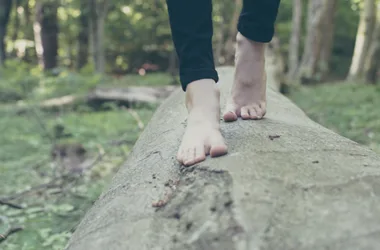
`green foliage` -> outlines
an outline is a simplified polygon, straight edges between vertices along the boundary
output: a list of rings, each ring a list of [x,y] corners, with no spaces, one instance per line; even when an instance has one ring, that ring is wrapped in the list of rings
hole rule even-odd
[[[357,4],[351,0],[339,0],[339,4],[337,10],[335,18],[335,26],[334,41],[331,61],[329,67],[332,74],[338,77],[343,78],[347,75],[351,62],[351,58],[353,53],[360,14],[358,10]]]
[[[0,131],[8,131],[0,137],[2,148],[0,152],[0,197],[9,195],[49,181],[52,171],[50,166],[39,162],[50,158],[51,145],[49,139],[45,136],[46,132],[36,119],[42,120],[48,131],[56,124],[62,124],[72,136],[69,140],[82,143],[92,158],[96,155],[99,147],[105,150],[105,158],[78,181],[71,189],[72,194],[49,195],[48,192],[26,195],[20,200],[16,200],[15,203],[28,205],[26,210],[17,210],[0,206],[0,214],[8,216],[11,221],[12,225],[23,225],[26,229],[9,237],[1,246],[1,250],[19,249],[38,250],[63,249],[71,234],[72,228],[77,225],[84,213],[98,196],[125,158],[134,142],[138,137],[140,132],[134,117],[124,110],[116,109],[112,111],[92,113],[67,113],[60,117],[40,113],[38,118],[33,113],[23,116],[15,116],[11,113],[2,112],[2,118],[0,122]],[[154,110],[136,110],[145,124],[149,120]],[[123,141],[128,142],[120,146],[112,146],[111,141]]]
[[[81,94],[86,92],[92,88],[105,81],[105,77],[97,74],[84,75],[69,71],[65,70],[60,72],[58,76],[41,76],[39,85],[37,89],[35,89],[35,97],[39,99],[43,99],[57,97],[71,94],[75,93],[77,94]]]
[[[74,94],[84,94],[95,87],[101,85],[107,85],[109,86],[118,85],[126,87],[129,86],[157,86],[168,85],[172,83],[173,78],[167,74],[163,73],[155,73],[142,76],[136,74],[119,77],[106,76],[94,73],[90,64],[85,67],[78,73],[67,69],[56,70],[54,74],[44,72],[39,69],[19,60],[8,60],[4,68],[0,68],[0,103],[8,103],[24,99],[35,100],[43,100],[51,98]]]
[[[87,158],[91,160],[95,158],[100,150],[105,151],[102,160],[74,182],[66,183],[61,191],[56,194],[57,188],[50,190],[44,189],[40,192],[25,195],[20,199],[12,201],[17,204],[26,206],[26,209],[18,210],[4,206],[0,206],[0,215],[7,216],[12,226],[22,225],[25,229],[10,236],[1,246],[2,250],[24,249],[33,250],[63,249],[73,230],[87,210],[97,198],[115,172],[125,160],[131,148],[141,132],[133,115],[109,102],[107,111],[95,112],[83,109],[59,114],[42,112],[36,108],[17,116],[12,108],[3,108],[0,103],[0,131],[3,131],[0,141],[1,146],[0,159],[0,197],[8,196],[51,181],[56,164],[51,160],[52,144],[50,138],[57,132],[53,129],[59,127],[64,128],[63,134],[69,134],[67,138],[63,136],[57,143],[81,143],[87,151]],[[22,74],[37,78],[37,85],[33,85],[31,92],[24,94],[29,97],[25,101],[44,99],[65,94],[76,94],[87,91],[92,87],[101,84],[107,85],[111,84],[127,86],[142,86],[168,84],[172,77],[164,74],[148,74],[144,76],[134,75],[116,79],[84,72],[79,74],[64,70],[56,76],[46,75],[37,69],[25,67],[19,69],[15,66],[7,66],[3,71],[3,80],[8,79],[21,85],[16,79],[23,79]],[[156,106],[150,108],[136,109],[143,123],[147,123],[155,110]],[[71,192],[65,191],[66,187]],[[17,73],[12,74],[12,70]]]
[[[168,68],[170,55],[174,49],[172,43],[166,4],[164,0],[132,1],[114,0],[110,5],[105,24],[105,41],[106,69],[108,73],[135,73],[143,63],[150,62],[158,65],[161,72]],[[330,65],[332,74],[337,77],[345,77],[351,61],[359,17],[359,5],[363,1],[355,0],[339,0],[335,20],[334,46]],[[35,1],[29,1],[29,6],[25,0],[20,2],[18,11],[14,8],[11,14],[11,19],[8,26],[7,47],[9,56],[21,58],[33,65],[37,65],[37,58],[34,47],[33,31],[28,24],[32,22],[33,18]],[[81,29],[81,14],[83,10],[80,1],[76,0],[61,1],[58,9],[59,29],[59,62],[60,66],[72,69],[76,65],[79,41],[78,36]],[[276,24],[276,32],[280,39],[283,53],[287,57],[292,16],[292,1],[281,1],[278,18]],[[222,39],[226,39],[235,2],[231,1],[213,1],[214,34],[219,34],[223,28],[224,35]],[[307,18],[307,1],[303,1],[303,33],[301,39],[301,51],[303,51],[303,43],[305,38]],[[26,47],[25,55],[19,55],[22,50]],[[87,67],[92,69],[91,59]],[[91,47],[88,55],[91,57]],[[216,46],[218,41],[213,41]],[[218,37],[214,35],[214,40]]]
[[[335,15],[334,24],[335,28],[334,33],[332,54],[329,66],[332,77],[344,79],[350,67],[355,41],[359,18],[359,14],[358,1],[348,0],[338,0],[337,11]],[[276,32],[281,42],[281,50],[286,59],[287,58],[289,49],[289,44],[292,22],[292,1],[281,1],[279,12],[276,25]],[[300,57],[302,54],[306,35],[307,13],[307,1],[302,1],[303,5],[302,28],[302,33],[300,43]]]
[[[39,78],[31,72],[30,66],[24,62],[17,60],[7,60],[4,68],[0,68],[0,102],[10,102],[20,100],[26,98],[31,91],[38,86],[39,82]]]
[[[375,151],[380,152],[380,113],[376,107],[380,107],[380,87],[354,83],[331,83],[313,87],[303,87],[291,90],[290,98],[300,107],[315,121],[338,133],[359,143],[368,145]]]

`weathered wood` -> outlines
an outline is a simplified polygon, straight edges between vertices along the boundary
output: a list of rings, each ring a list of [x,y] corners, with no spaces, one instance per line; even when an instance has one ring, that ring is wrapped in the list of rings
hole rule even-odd
[[[376,21],[376,0],[364,0],[363,3],[363,8],[361,12],[356,38],[354,52],[352,58],[351,64],[347,78],[349,80],[355,80],[362,77],[364,67],[366,58],[371,44],[371,37],[373,33],[375,27]]]
[[[298,108],[287,99],[270,87],[268,91],[268,113],[266,119],[259,121],[238,121],[234,123],[222,123],[221,127],[229,147],[229,154],[223,157],[211,159],[189,168],[179,167],[175,157],[185,126],[186,113],[181,90],[170,96],[158,110],[135,145],[126,163],[115,176],[112,182],[83,219],[67,246],[66,250],[133,250],[184,249],[231,250],[282,249],[312,250],[332,249],[337,250],[378,249],[380,241],[380,156],[367,148],[343,137],[313,122]],[[220,74],[223,104],[233,79],[233,69],[221,68]]]
[[[136,104],[156,104],[168,97],[173,92],[180,87],[175,86],[166,86],[162,87],[98,87],[92,90],[87,95],[70,95],[49,99],[42,102],[37,107],[43,110],[51,110],[68,107],[72,107],[73,105],[86,104],[92,105],[95,103],[103,103],[109,101],[115,101],[125,105]],[[18,105],[18,112],[23,112],[29,108],[26,104],[22,103]]]

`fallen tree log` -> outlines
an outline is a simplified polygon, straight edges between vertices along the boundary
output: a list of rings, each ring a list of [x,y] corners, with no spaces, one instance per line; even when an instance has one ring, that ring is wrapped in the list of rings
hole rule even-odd
[[[120,105],[129,106],[137,104],[156,104],[167,98],[172,92],[179,88],[178,86],[148,87],[112,87],[100,86],[93,89],[84,95],[70,95],[49,99],[42,102],[37,105],[37,108],[47,111],[61,109],[69,107],[74,107],[77,105],[85,104],[94,107],[98,107],[107,102],[116,102]],[[24,103],[20,103],[17,107],[18,113],[24,112],[30,107]]]
[[[238,121],[234,123],[222,123],[221,127],[229,147],[229,154],[223,157],[211,159],[189,168],[179,166],[175,157],[185,125],[186,113],[181,90],[172,95],[161,105],[137,142],[125,165],[120,169],[107,189],[88,212],[76,230],[67,246],[66,250],[152,250],[165,249],[249,250],[332,249],[336,250],[379,249],[380,243],[380,156],[369,149],[337,134],[313,122],[298,108],[286,98],[269,87],[268,92],[268,113],[266,119],[259,121]],[[233,70],[229,68],[219,68],[223,102],[232,82]]]

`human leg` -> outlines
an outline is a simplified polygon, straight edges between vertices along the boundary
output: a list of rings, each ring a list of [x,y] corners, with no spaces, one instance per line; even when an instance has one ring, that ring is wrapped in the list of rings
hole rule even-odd
[[[277,15],[280,0],[244,0],[242,10],[238,24],[237,44],[235,62],[235,70],[234,83],[231,91],[231,95],[224,114],[224,121],[235,121],[239,116],[243,119],[259,119],[263,118],[266,112],[266,83],[265,60],[265,44],[271,41],[274,34],[274,26]]]
[[[180,68],[180,79],[183,91],[186,91],[186,105],[188,112],[187,127],[180,147],[177,156],[178,161],[185,165],[192,165],[204,160],[208,154],[214,157],[227,153],[227,149],[220,131],[219,124],[220,106],[219,102],[220,94],[215,84],[218,80],[218,76],[214,66],[212,46],[212,37],[213,33],[212,24],[212,5],[211,0],[167,0],[168,11],[173,40],[179,60]]]

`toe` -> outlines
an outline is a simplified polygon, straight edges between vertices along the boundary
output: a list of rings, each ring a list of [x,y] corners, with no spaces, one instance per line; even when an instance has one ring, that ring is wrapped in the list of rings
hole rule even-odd
[[[242,119],[250,119],[250,116],[248,107],[242,107],[241,110],[241,115]]]
[[[216,134],[212,136],[211,141],[210,156],[212,157],[216,157],[221,156],[226,154],[228,150],[223,138],[220,134]]]
[[[226,110],[223,116],[224,121],[229,122],[236,121],[238,117],[236,113],[235,112],[236,109],[235,108],[233,105],[228,105],[226,108]]]
[[[195,148],[189,148],[186,152],[185,156],[183,160],[183,164],[186,166],[189,166],[194,164],[195,160],[196,151]]]
[[[229,122],[236,121],[238,117],[237,117],[236,113],[232,111],[229,111],[225,113],[223,117],[223,118],[225,122]]]
[[[252,106],[248,108],[248,109],[250,116],[251,119],[259,119],[259,116],[257,110],[259,107]]]
[[[180,147],[179,151],[178,149],[177,157],[177,161],[182,164],[183,164],[184,156],[184,152],[182,148]]]
[[[194,164],[197,163],[204,161],[206,159],[205,148],[203,145],[201,145],[197,147],[196,146],[195,151]]]
[[[266,113],[266,103],[264,102],[262,102],[256,110],[259,118],[260,119],[264,117]]]

